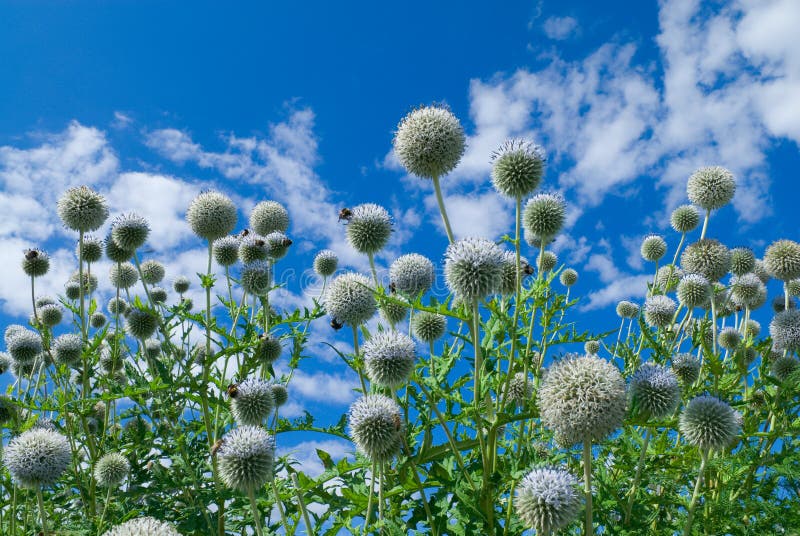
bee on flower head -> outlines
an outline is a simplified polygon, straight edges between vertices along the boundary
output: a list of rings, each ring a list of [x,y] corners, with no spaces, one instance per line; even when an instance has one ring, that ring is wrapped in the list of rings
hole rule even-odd
[[[340,210],[338,214],[338,220],[336,221],[340,221],[344,220],[345,222],[349,222],[352,218],[353,214],[351,209],[345,207]]]

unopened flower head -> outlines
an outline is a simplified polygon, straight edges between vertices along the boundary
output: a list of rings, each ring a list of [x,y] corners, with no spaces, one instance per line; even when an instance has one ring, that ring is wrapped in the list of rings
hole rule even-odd
[[[62,476],[72,460],[70,445],[66,437],[55,431],[42,428],[31,428],[11,440],[4,451],[4,462],[11,475],[14,482],[20,487],[32,489],[51,486]]]
[[[769,329],[775,349],[779,351],[786,350],[790,352],[800,351],[800,311],[793,309],[779,312],[775,315],[770,324]]]
[[[115,298],[110,299],[107,305],[107,309],[109,313],[115,316],[124,315],[129,308],[128,302],[122,298]]]
[[[292,242],[283,232],[275,231],[265,236],[268,257],[274,260],[278,260],[282,258],[287,254],[289,246],[291,246]]]
[[[600,348],[600,342],[596,340],[590,340],[585,342],[584,349],[585,353],[591,355],[595,355],[599,352]]]
[[[616,312],[618,316],[624,319],[631,319],[638,316],[640,308],[639,305],[632,302],[625,300],[623,300],[617,303]]]
[[[650,326],[658,328],[663,328],[671,326],[673,316],[676,310],[676,302],[667,296],[661,295],[647,297],[644,307],[644,314],[646,323]]]
[[[83,244],[81,246],[80,241],[76,244],[75,253],[76,257],[87,263],[94,263],[100,261],[102,257],[104,244],[102,239],[89,235],[83,237]],[[81,248],[82,246],[82,256],[81,253]]]
[[[149,338],[144,341],[144,351],[150,358],[154,358],[158,357],[161,353],[162,348],[161,343],[158,339],[154,338]]]
[[[240,283],[244,291],[251,295],[258,296],[263,296],[267,295],[271,287],[271,268],[270,263],[263,261],[254,261],[243,266],[240,275]]]
[[[747,273],[754,271],[756,262],[755,256],[752,250],[746,247],[736,247],[730,250],[731,260],[731,265],[730,269],[731,273],[737,276],[741,276]]]
[[[731,289],[732,297],[739,303],[751,309],[755,309],[754,305],[760,301],[761,296],[766,294],[766,290],[765,286],[757,275],[751,272],[743,274],[738,276],[734,276],[731,281]]]
[[[142,278],[143,282],[149,285],[154,285],[159,283],[165,278],[165,268],[163,264],[153,259],[142,262],[140,266],[142,274]]]
[[[123,482],[130,472],[130,463],[121,453],[113,452],[104,455],[100,458],[95,466],[94,473],[95,479],[100,486],[104,487],[115,488]]]
[[[556,266],[558,262],[558,258],[556,254],[551,251],[544,251],[539,259],[540,265],[539,267],[542,272],[549,272],[553,270]]]
[[[787,355],[785,356],[781,355],[772,362],[771,369],[771,375],[780,381],[785,382],[794,372],[800,368],[800,361],[792,355]]]
[[[152,336],[158,327],[160,322],[159,316],[154,312],[147,310],[136,308],[132,308],[126,316],[126,321],[125,328],[128,334],[135,339],[144,340]]]
[[[260,488],[273,478],[275,446],[273,437],[262,428],[258,426],[245,425],[234,429],[225,435],[217,455],[220,478],[230,488],[247,493]]]
[[[687,192],[689,200],[694,204],[708,211],[718,209],[728,204],[735,194],[736,184],[733,174],[725,168],[719,166],[701,167],[689,177],[687,184]]]
[[[500,294],[507,295],[513,295],[516,291],[517,270],[516,257],[514,251],[502,250],[502,272],[500,285],[497,290]],[[529,274],[533,272],[526,258],[520,257],[520,275],[521,281]]]
[[[330,316],[338,322],[352,326],[358,326],[371,318],[377,310],[377,303],[373,294],[371,280],[360,274],[349,272],[338,276],[332,281],[323,297],[323,302],[325,309]]]
[[[103,536],[180,536],[180,533],[171,525],[167,523],[148,516],[149,517],[142,517],[131,520],[116,526],[106,532]]]
[[[239,252],[240,240],[234,236],[225,236],[215,240],[213,243],[213,255],[216,262],[222,266],[230,266],[236,263],[239,259]]]
[[[177,276],[173,281],[172,285],[173,289],[176,293],[181,294],[187,292],[190,287],[190,280],[185,276]]]
[[[651,234],[646,236],[643,240],[640,248],[640,252],[643,258],[648,261],[655,262],[661,259],[665,255],[667,248],[666,242],[662,236],[654,234]]]
[[[250,215],[249,221],[250,227],[256,234],[266,236],[273,232],[278,232],[285,233],[289,225],[289,214],[286,208],[281,204],[275,201],[270,200],[258,203],[253,209]]]
[[[134,251],[121,248],[113,239],[110,234],[109,234],[104,241],[104,251],[107,258],[113,262],[118,263],[126,262],[132,258]]]
[[[679,302],[689,309],[706,305],[711,298],[712,290],[710,283],[705,277],[699,274],[687,274],[678,282],[677,294]]]
[[[396,389],[404,385],[413,371],[416,356],[414,343],[410,337],[397,331],[385,331],[374,334],[363,346],[366,372],[370,380],[380,386]]]
[[[60,305],[56,304],[48,304],[38,308],[37,312],[40,320],[46,327],[53,327],[57,325],[62,321],[63,315],[63,311]]]
[[[390,461],[399,453],[405,429],[402,419],[400,408],[392,399],[380,394],[368,394],[355,401],[349,409],[349,417],[350,437],[356,445],[357,450],[372,461],[380,463]]]
[[[57,213],[66,227],[74,231],[89,232],[98,229],[107,220],[109,212],[105,198],[87,186],[79,186],[68,189],[57,202]]]
[[[561,273],[559,277],[561,284],[568,288],[572,286],[577,282],[578,278],[578,272],[571,268],[565,268]]]
[[[61,335],[55,338],[52,343],[52,350],[55,361],[62,364],[71,365],[79,362],[81,358],[83,347],[83,343],[79,335],[70,333]]]
[[[411,320],[411,328],[413,336],[419,340],[426,343],[433,343],[444,335],[447,324],[446,316],[440,314],[427,311],[422,311],[416,313]]]
[[[23,328],[12,332],[6,339],[7,350],[16,361],[24,363],[31,362],[42,353],[43,349],[42,339],[40,335],[33,331]]]
[[[117,217],[112,224],[111,229],[111,238],[119,248],[129,251],[134,251],[144,245],[149,235],[150,229],[148,222],[142,217],[134,213],[129,213]]]
[[[238,257],[245,265],[257,261],[266,261],[268,257],[268,247],[266,237],[250,233],[239,240]],[[225,239],[225,238],[216,241],[215,244]]]
[[[679,430],[689,443],[704,449],[718,450],[727,447],[739,432],[739,425],[732,409],[728,404],[715,397],[702,395],[691,400],[680,415],[679,422]]]
[[[702,239],[686,247],[681,256],[681,267],[688,273],[698,273],[704,276],[711,282],[717,281],[724,277],[730,268],[731,264],[731,257],[728,248],[715,239]]]
[[[282,352],[282,346],[280,340],[273,336],[266,334],[262,334],[259,338],[259,340],[255,350],[255,357],[258,362],[269,365],[275,362],[280,356]]]
[[[215,191],[208,191],[200,194],[193,199],[187,211],[186,218],[194,233],[199,237],[213,242],[213,241],[226,235],[233,231],[237,221],[237,209],[232,200],[223,194]]]
[[[561,195],[549,193],[540,193],[533,197],[527,202],[523,214],[523,223],[527,232],[541,240],[546,241],[554,237],[560,231],[564,224],[566,219],[566,203]]]
[[[326,249],[318,252],[314,259],[313,264],[314,271],[319,275],[323,277],[328,277],[334,274],[338,266],[338,257],[335,252]]]
[[[496,291],[501,283],[503,258],[502,251],[494,242],[481,238],[464,238],[449,245],[445,254],[445,265],[444,272],[447,285],[457,298],[470,302],[481,300]]]
[[[550,535],[568,526],[578,518],[582,503],[582,497],[578,490],[578,480],[566,470],[548,467],[541,467],[533,470],[524,477],[519,484],[514,502],[515,510],[522,521],[529,527],[535,529],[537,534]]]
[[[275,406],[278,407],[283,406],[288,400],[288,391],[285,385],[277,383],[271,383],[270,386]]]
[[[768,247],[764,256],[764,265],[769,274],[776,279],[783,281],[788,281],[800,277],[800,243],[790,240],[778,240]]]
[[[107,317],[101,312],[97,311],[90,316],[89,322],[91,327],[95,329],[100,329],[106,325],[107,321]]]
[[[520,199],[532,193],[540,184],[545,169],[546,157],[544,149],[540,146],[521,139],[513,139],[505,142],[492,156],[493,162],[491,174],[492,183],[498,192],[511,198]]]
[[[646,363],[637,370],[630,379],[629,392],[631,406],[638,414],[659,419],[667,416],[673,412],[680,401],[681,390],[676,374],[671,370],[660,365]]]
[[[229,391],[231,402],[231,409],[234,417],[239,425],[247,425],[260,426],[263,422],[272,412],[275,406],[270,383],[263,379],[249,378],[235,385],[235,391]]]
[[[112,285],[121,289],[128,289],[135,285],[138,282],[139,276],[138,272],[135,266],[129,262],[112,264],[109,271],[109,279]]]
[[[432,286],[434,279],[434,267],[432,262],[427,257],[414,253],[401,255],[391,264],[389,274],[390,280],[395,286],[396,290],[408,296],[415,297],[421,293],[427,292]]]
[[[699,225],[700,217],[699,212],[695,206],[687,204],[678,207],[671,213],[670,221],[672,228],[679,233],[687,233],[692,231]]]
[[[718,337],[719,345],[723,348],[729,350],[735,350],[741,341],[741,334],[735,327],[727,327],[720,330]]]
[[[406,299],[401,296],[396,295],[392,297],[397,301],[382,300],[378,307],[381,317],[387,321],[390,325],[394,326],[404,320],[408,315],[410,305]]]
[[[49,255],[45,251],[38,249],[29,249],[24,252],[21,263],[22,268],[24,273],[31,277],[39,277],[43,276],[48,272],[50,265]]]
[[[346,233],[349,244],[360,253],[373,254],[381,250],[387,243],[392,231],[392,222],[389,213],[381,206],[372,203],[360,204],[351,210],[352,215],[347,226]]]
[[[459,121],[445,106],[434,105],[417,108],[403,118],[398,126],[393,139],[394,153],[401,164],[408,172],[421,178],[437,178],[447,174],[456,167],[465,150],[465,133]]]

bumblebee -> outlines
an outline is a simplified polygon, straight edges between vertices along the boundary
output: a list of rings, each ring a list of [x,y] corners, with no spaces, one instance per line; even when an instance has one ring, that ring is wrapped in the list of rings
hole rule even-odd
[[[338,330],[342,329],[343,326],[344,325],[337,320],[338,319],[332,318],[330,324],[330,325],[333,329],[338,331]]]
[[[223,443],[223,439],[218,439],[210,449],[210,453],[212,457],[216,455],[219,449],[222,447]]]
[[[238,394],[238,385],[234,383],[231,383],[227,388],[227,395],[231,398],[236,398]]]
[[[396,284],[393,282],[391,282],[389,286],[389,289],[391,294],[395,294],[396,292]]]
[[[36,249],[30,249],[25,251],[25,258],[28,260],[32,260],[38,257],[39,253]]]
[[[281,243],[282,246],[287,247],[292,245],[292,240],[288,238],[284,238]]]
[[[526,262],[523,262],[521,267],[524,274],[529,276],[534,274],[534,269],[531,265]]]
[[[394,414],[393,417],[393,421],[395,429],[395,430],[399,432],[401,430],[402,424],[401,418],[399,414]]]
[[[345,207],[340,210],[338,216],[338,220],[336,221],[341,221],[343,220],[347,222],[349,222],[352,218],[353,214],[351,209]]]
[[[239,237],[242,238],[243,238],[249,235],[250,234],[250,230],[246,228],[239,233]]]

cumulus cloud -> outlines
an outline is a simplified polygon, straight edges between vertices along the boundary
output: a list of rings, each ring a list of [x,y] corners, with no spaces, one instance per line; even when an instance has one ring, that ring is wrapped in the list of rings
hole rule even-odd
[[[552,16],[545,20],[542,27],[548,38],[555,40],[563,40],[568,38],[573,35],[578,29],[578,22],[575,18],[567,16],[562,17]]]

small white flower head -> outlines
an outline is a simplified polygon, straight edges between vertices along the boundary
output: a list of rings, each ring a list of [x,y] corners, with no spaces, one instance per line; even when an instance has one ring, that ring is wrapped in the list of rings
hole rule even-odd
[[[264,236],[276,231],[283,233],[287,231],[289,224],[289,214],[286,208],[281,204],[272,200],[259,202],[253,209],[250,215],[249,221],[250,227],[256,234]]]
[[[555,268],[558,262],[558,258],[556,254],[550,251],[546,251],[541,255],[540,262],[540,269],[543,273],[545,272],[549,272]]]
[[[113,262],[117,263],[126,262],[132,258],[134,251],[124,249],[118,246],[111,236],[110,233],[104,241],[104,251],[107,258]]]
[[[755,268],[756,259],[752,250],[746,247],[736,247],[730,250],[731,258],[731,273],[737,276],[741,276],[747,273],[753,272]]]
[[[130,472],[130,464],[126,458],[121,454],[113,452],[104,455],[100,458],[95,466],[94,473],[95,479],[100,486],[105,487],[116,488],[123,482]]]
[[[119,215],[112,224],[111,229],[111,238],[119,248],[129,251],[134,251],[144,245],[149,235],[150,229],[148,222],[142,217],[134,213]]]
[[[668,292],[675,290],[680,281],[685,275],[684,271],[680,267],[670,264],[668,264],[659,268],[656,273],[655,282],[657,288],[664,292]]]
[[[277,383],[271,383],[270,386],[275,406],[280,407],[284,405],[288,400],[288,391],[285,385]]]
[[[145,352],[150,358],[154,358],[158,357],[161,353],[161,343],[158,339],[154,338],[149,338],[144,341],[144,348]]]
[[[84,271],[82,279],[84,296],[87,296],[96,291],[98,284],[98,279],[95,274]],[[69,281],[81,284],[80,272],[76,270],[70,275]]]
[[[360,204],[351,210],[352,215],[347,226],[346,234],[349,244],[360,253],[373,254],[381,250],[387,243],[392,231],[392,222],[389,213],[381,206],[372,203]]]
[[[727,447],[739,432],[739,425],[733,410],[728,404],[713,396],[701,395],[691,400],[684,409],[679,418],[679,430],[689,443],[704,449],[710,449],[715,450]]]
[[[115,316],[124,315],[130,307],[127,301],[122,298],[115,298],[110,299],[107,305],[107,309],[109,313]]]
[[[403,255],[396,259],[392,264],[389,271],[390,281],[394,284],[397,291],[411,297],[415,297],[422,293],[427,292],[433,284],[434,278],[434,267],[432,262],[427,257],[414,253]]]
[[[693,205],[686,204],[677,207],[671,214],[670,221],[672,228],[679,233],[687,233],[692,231],[699,225],[700,215],[696,207]]]
[[[444,176],[456,167],[465,150],[465,134],[460,122],[450,110],[440,104],[417,108],[403,118],[398,126],[393,139],[394,152],[400,163],[408,172],[421,178],[431,178]]]
[[[56,304],[48,304],[38,308],[37,312],[40,320],[45,326],[52,328],[57,325],[62,321],[63,315],[63,311],[60,305]]]
[[[113,352],[109,346],[103,346],[101,349],[99,361],[100,367],[105,371],[109,373],[122,370],[124,365],[124,361],[128,357],[124,355],[118,355]]]
[[[763,260],[765,268],[772,277],[782,281],[788,281],[800,277],[800,243],[790,240],[778,240],[770,245],[767,249]]]
[[[327,313],[338,322],[352,326],[357,326],[372,318],[377,310],[377,303],[374,296],[370,279],[360,274],[349,272],[340,275],[333,279],[323,297],[323,304]]]
[[[5,352],[0,352],[0,375],[4,374],[7,371],[11,368],[13,361],[11,355]]]
[[[272,412],[275,406],[270,382],[255,378],[249,378],[231,387],[228,392],[230,397],[232,414],[239,425],[247,425],[260,426],[263,422]]]
[[[445,316],[440,314],[426,311],[419,311],[411,318],[411,330],[414,337],[421,341],[429,344],[434,342],[443,336],[445,332],[447,324],[447,320]]]
[[[559,277],[561,284],[568,288],[572,286],[577,282],[578,278],[578,272],[571,268],[567,268],[562,271]]]
[[[65,296],[70,300],[78,300],[80,293],[80,285],[76,282],[72,281],[68,281],[65,285]]]
[[[671,414],[675,409],[680,401],[681,390],[676,374],[671,370],[660,365],[645,363],[631,377],[629,385],[629,393],[631,406],[635,413],[646,417],[663,418]]]
[[[694,204],[706,210],[715,210],[727,205],[733,198],[736,188],[736,183],[733,174],[728,170],[719,166],[702,167],[696,171],[689,177],[687,185],[687,192],[689,200]]]
[[[243,266],[240,276],[240,283],[244,291],[251,295],[258,296],[263,296],[267,294],[271,286],[271,267],[269,263],[265,261],[254,261]]]
[[[526,525],[536,530],[536,534],[547,535],[554,534],[558,531],[567,527],[578,518],[582,503],[582,496],[578,489],[578,480],[566,470],[548,467],[541,467],[533,470],[522,479],[518,486],[514,503],[517,514]]]
[[[38,249],[29,249],[24,252],[21,264],[24,273],[32,278],[44,276],[48,272],[50,265],[49,255],[45,251]]]
[[[238,427],[225,435],[221,446],[217,453],[219,472],[221,479],[228,487],[243,492],[247,492],[261,488],[267,482],[273,478],[275,449],[273,437],[261,427],[247,425]]]
[[[372,461],[380,463],[390,461],[399,453],[405,428],[402,418],[400,408],[392,399],[380,394],[368,394],[355,401],[349,409],[349,417],[350,437],[356,445],[357,450]]]
[[[33,331],[24,328],[13,331],[7,335],[6,340],[7,350],[16,362],[27,363],[32,361],[43,352],[43,348],[42,339],[40,335]]]
[[[144,340],[150,337],[154,334],[160,323],[160,319],[158,315],[152,311],[136,308],[132,308],[128,313],[126,317],[125,329],[128,334],[135,339]]]
[[[663,295],[655,295],[647,298],[644,307],[644,315],[647,325],[658,328],[663,328],[671,326],[673,316],[676,310],[676,305],[675,301],[668,297]]]
[[[667,248],[666,242],[662,236],[655,234],[649,234],[643,240],[640,249],[640,253],[644,260],[652,262],[655,262],[659,260],[665,255]]]
[[[109,279],[112,285],[121,289],[128,289],[134,286],[138,282],[139,276],[138,272],[135,266],[129,262],[112,264],[109,270]]]
[[[735,327],[726,327],[720,331],[718,337],[719,345],[723,348],[729,350],[735,350],[741,341],[741,334]]]
[[[266,261],[268,257],[268,247],[266,238],[263,236],[250,233],[238,240],[239,245],[238,252],[238,257],[245,265],[257,261]],[[215,241],[215,245],[222,240],[225,240],[227,237]]]
[[[745,337],[750,337],[754,339],[757,338],[760,333],[761,329],[761,325],[757,320],[749,319],[746,323],[744,327],[744,333]]]
[[[83,344],[80,335],[68,333],[59,336],[53,340],[52,347],[53,356],[56,362],[61,364],[72,365],[78,363],[81,358],[83,348]]]
[[[640,308],[639,305],[632,302],[625,300],[623,300],[617,303],[616,312],[619,317],[626,319],[631,319],[638,316]]]
[[[445,255],[445,265],[444,272],[447,285],[451,291],[460,299],[470,303],[484,298],[496,291],[501,284],[503,258],[502,251],[494,242],[481,238],[474,238],[470,237],[456,241],[448,246]]]
[[[338,266],[338,257],[335,252],[326,249],[318,252],[313,261],[313,269],[319,276],[328,277],[334,274]]]
[[[55,431],[43,428],[31,428],[11,440],[4,451],[4,462],[14,481],[20,487],[31,489],[51,486],[60,478],[71,462],[72,457],[69,443],[66,437]]]
[[[786,282],[786,288],[790,296],[795,297],[800,296],[800,279],[795,279]]]
[[[790,352],[800,351],[800,311],[791,308],[790,310],[777,313],[771,322],[769,327],[770,335],[772,338],[774,347],[778,351],[786,350]]]
[[[148,260],[141,263],[142,280],[149,285],[154,285],[159,283],[165,278],[165,268],[163,264],[155,260]]]
[[[754,267],[752,271],[757,275],[762,282],[766,285],[771,278],[771,276],[766,267],[763,260],[759,259],[756,259]]]
[[[57,299],[49,295],[44,295],[36,298],[34,304],[36,308],[40,308],[46,305],[59,304]]]
[[[600,342],[596,340],[590,340],[585,342],[584,346],[584,350],[586,354],[593,355],[597,355],[600,349]]]
[[[108,218],[109,212],[105,198],[87,186],[81,186],[68,189],[57,202],[57,211],[60,218],[66,227],[75,231],[89,232],[98,229]]]
[[[500,294],[509,295],[516,293],[516,279],[517,275],[516,262],[516,256],[514,252],[506,250],[502,250],[502,268],[501,283],[497,290]],[[533,271],[528,262],[524,257],[520,257],[520,274],[521,280],[532,273]]]
[[[215,261],[220,265],[226,267],[235,264],[239,259],[239,252],[240,240],[235,236],[225,236],[214,240],[212,250]]]
[[[410,337],[397,331],[385,331],[374,334],[363,346],[363,352],[367,376],[371,381],[379,386],[395,389],[399,388],[405,384],[413,371],[416,356],[414,343]]]
[[[566,204],[564,199],[561,195],[549,193],[540,193],[533,197],[527,202],[523,214],[523,223],[527,232],[534,237],[541,241],[546,242],[550,239],[556,236],[563,226],[566,219]]]
[[[624,379],[614,365],[596,356],[571,356],[554,363],[547,370],[538,394],[541,418],[544,425],[554,431],[558,442],[563,445],[570,446],[580,442],[601,440],[616,430],[622,424],[627,408],[627,399]]]
[[[177,276],[173,281],[172,285],[173,289],[176,293],[181,294],[187,292],[190,287],[190,280],[185,276]]]
[[[15,333],[26,330],[28,329],[26,327],[19,324],[9,324],[4,331],[4,341],[7,347],[11,339]]]
[[[771,363],[771,375],[780,381],[785,382],[789,377],[793,373],[800,368],[800,361],[792,355],[785,355],[787,356],[780,355]]]
[[[103,536],[180,536],[180,534],[174,527],[167,523],[148,516],[131,520],[116,526],[106,532]]]
[[[546,155],[544,149],[540,146],[521,139],[512,139],[507,141],[496,151],[492,155],[493,164],[491,174],[492,183],[496,190],[503,195],[516,199],[525,197],[530,194],[539,186],[544,172],[546,161]]]
[[[95,329],[100,329],[106,325],[107,321],[107,317],[101,312],[97,311],[90,316],[89,322],[91,327]]]
[[[686,247],[681,256],[681,267],[688,273],[698,273],[704,276],[711,282],[718,281],[729,271],[731,264],[731,257],[728,248],[715,239],[702,239]]]
[[[258,344],[256,346],[254,356],[259,363],[269,365],[275,362],[280,356],[282,352],[282,346],[280,340],[277,338],[267,334],[262,334],[259,338]]]
[[[709,303],[712,295],[712,289],[708,280],[703,276],[699,274],[687,274],[679,281],[677,289],[677,296],[680,303],[689,309],[697,307],[702,307]]]
[[[402,303],[391,302],[387,300],[382,300],[378,307],[381,317],[391,325],[394,326],[404,320],[408,316],[409,308],[409,304],[407,300],[401,296],[395,295],[394,298]]]
[[[232,200],[223,194],[215,191],[208,191],[200,194],[193,199],[187,211],[186,219],[195,234],[199,237],[213,242],[213,241],[226,235],[233,231],[237,221],[237,209]]]
[[[282,258],[287,254],[289,246],[291,246],[292,242],[283,232],[275,231],[266,235],[267,251],[269,257],[274,260],[278,260]]]
[[[766,297],[766,288],[756,274],[752,273],[746,273],[739,276],[733,276],[731,280],[731,297],[735,304],[752,309],[758,308],[763,304]]]
[[[518,371],[511,379],[509,383],[508,396],[510,401],[514,403],[518,406],[522,406],[533,399],[533,390],[534,384],[533,380],[530,376],[526,377],[524,373]]]
[[[82,252],[82,259],[81,256],[81,246],[80,241],[76,244],[75,253],[76,257],[86,263],[94,263],[100,261],[102,257],[104,245],[103,240],[87,234],[83,239]]]

